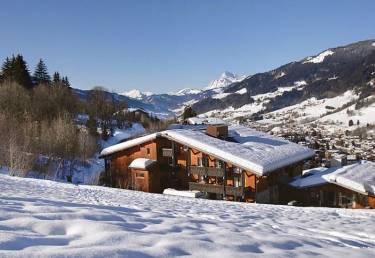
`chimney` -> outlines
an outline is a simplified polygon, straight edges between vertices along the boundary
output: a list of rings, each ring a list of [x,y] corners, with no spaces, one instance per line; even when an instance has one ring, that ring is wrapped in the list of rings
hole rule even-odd
[[[216,138],[226,138],[228,135],[228,126],[226,125],[208,125],[207,129],[206,130],[206,134]]]

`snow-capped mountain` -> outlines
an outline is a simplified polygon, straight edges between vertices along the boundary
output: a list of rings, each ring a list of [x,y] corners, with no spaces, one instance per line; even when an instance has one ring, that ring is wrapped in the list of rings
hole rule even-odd
[[[321,52],[316,55],[305,58],[300,61],[289,63],[273,70],[248,77],[239,82],[231,84],[218,94],[209,96],[193,104],[193,109],[199,113],[204,113],[230,119],[258,119],[265,118],[286,120],[281,114],[294,114],[294,121],[307,122],[319,119],[323,121],[332,120],[346,124],[350,118],[346,114],[352,115],[354,110],[356,115],[351,118],[359,119],[359,113],[367,115],[363,122],[374,123],[375,119],[370,119],[368,113],[375,112],[372,108],[374,102],[375,92],[375,40],[367,40],[340,47],[332,48]],[[340,111],[340,115],[335,116],[331,115]],[[329,115],[327,119],[322,118]]]
[[[176,92],[171,92],[167,94],[169,95],[173,95],[180,96],[194,94],[192,95],[197,94],[198,94],[202,92],[202,90],[198,89],[185,88]]]
[[[120,94],[121,95],[122,95],[132,98],[137,99],[141,99],[145,97],[153,95],[153,93],[151,92],[141,92],[140,90],[134,89],[133,90],[127,91]]]
[[[161,117],[175,116],[181,113],[185,106],[192,105],[194,110],[201,114],[205,113],[209,115],[214,114],[222,118],[235,119],[260,118],[270,116],[279,110],[279,115],[286,110],[294,110],[304,122],[330,115],[329,119],[337,119],[332,114],[344,110],[351,114],[353,108],[363,106],[362,102],[372,103],[372,98],[368,98],[375,95],[375,40],[367,40],[340,47],[327,49],[315,55],[307,57],[299,61],[292,62],[270,71],[246,77],[235,75],[229,72],[224,72],[217,80],[213,80],[209,85],[200,89],[186,88],[176,92],[161,94],[154,94],[134,90],[121,94],[116,94],[115,98],[123,99],[128,102],[129,107],[142,108]],[[345,121],[344,113],[336,120]],[[371,112],[367,110],[358,110],[364,114]],[[84,91],[78,90],[78,94],[85,95]],[[325,101],[335,103],[325,105]],[[321,108],[319,112],[309,112]],[[335,98],[340,99],[337,103]]]
[[[218,89],[225,87],[236,82],[238,82],[244,79],[246,77],[244,76],[240,76],[227,71],[225,71],[225,72],[221,74],[220,78],[212,81],[210,83],[205,89],[205,90],[209,90]]]
[[[149,92],[142,92],[138,90],[132,90],[119,95],[125,96],[132,100],[142,101],[141,102],[147,105],[151,105],[158,108],[158,112],[165,114],[169,114],[169,116],[177,115],[183,110],[185,106],[193,104],[203,99],[211,96],[215,96],[220,97],[220,94],[231,84],[239,82],[245,76],[239,76],[229,72],[224,72],[218,79],[213,81],[206,87],[202,89],[190,88],[185,88],[175,92],[171,92],[163,94],[153,94]],[[132,107],[134,106],[128,105]]]

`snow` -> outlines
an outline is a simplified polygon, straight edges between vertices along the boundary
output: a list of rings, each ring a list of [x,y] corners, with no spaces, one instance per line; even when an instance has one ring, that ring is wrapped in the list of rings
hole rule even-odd
[[[188,198],[92,186],[66,184],[43,180],[18,178],[0,175],[0,257],[167,257],[186,256],[195,257],[251,257],[261,255],[265,257],[304,257],[308,256],[327,257],[373,257],[375,250],[375,239],[374,228],[375,212],[371,210],[355,210],[324,208],[311,208],[253,204]]]
[[[183,197],[198,198],[202,196],[203,194],[203,193],[199,191],[189,190],[177,190],[170,188],[166,188],[168,189],[164,189],[163,194],[166,195],[179,196]]]
[[[273,117],[274,122],[282,122],[287,120],[292,117],[296,122],[300,122],[304,120],[312,121],[317,120],[324,121],[329,120],[336,119],[335,115],[342,112],[345,112],[345,116],[347,111],[341,111],[327,116],[327,113],[339,108],[346,104],[358,99],[358,95],[357,95],[352,91],[348,91],[343,94],[332,98],[319,99],[313,98],[308,99],[298,104],[293,105],[280,109],[274,111],[266,114],[265,117]],[[334,108],[332,109],[327,109],[327,107]]]
[[[126,92],[124,92],[119,95],[123,95],[131,98],[137,99],[141,99],[146,96],[150,96],[154,94],[151,92],[141,92],[141,91],[137,89],[134,89]]]
[[[373,195],[375,194],[375,163],[368,161],[362,161],[361,163],[357,163],[352,165],[342,167],[322,168],[316,168],[305,171],[302,177],[298,178],[290,183],[290,185],[300,188],[309,187],[323,184],[330,183],[336,184],[348,189],[364,194],[368,194],[369,193]]]
[[[140,169],[146,169],[150,166],[154,164],[157,161],[145,158],[136,158],[130,163],[129,168]]]
[[[334,52],[330,50],[327,50],[323,52],[313,58],[309,57],[308,59],[307,57],[307,60],[303,62],[304,64],[307,63],[322,63],[324,61],[325,57],[329,56],[334,54]]]
[[[110,138],[106,141],[102,141],[102,147],[107,147],[113,145],[130,138],[140,135],[145,133],[145,130],[141,123],[132,123],[131,127],[130,128],[120,129],[119,128],[115,129],[113,133],[113,137]]]
[[[226,141],[206,135],[205,133],[199,130],[188,130],[182,129],[168,130],[162,133],[163,136],[190,147],[201,151],[249,171],[251,171],[259,175],[264,175],[284,166],[287,166],[315,155],[313,151],[309,149],[299,145],[271,135],[246,127],[238,125],[229,126],[229,136],[234,141]]]
[[[336,80],[339,78],[338,76],[334,75],[333,77],[329,77],[327,80],[327,81]]]
[[[327,180],[334,183],[353,190],[365,194],[369,193],[375,196],[375,163],[368,161],[363,161],[363,162],[344,167],[330,174],[324,176]]]
[[[226,122],[219,118],[211,117],[207,117],[201,116],[203,117],[193,117],[186,119],[187,123],[193,125],[201,125],[206,124],[204,125],[212,124],[210,125],[226,124]]]
[[[180,90],[177,92],[171,92],[167,94],[169,95],[182,96],[186,95],[195,94],[193,95],[201,93],[201,90],[197,89],[185,88],[181,90]]]
[[[227,97],[229,95],[231,95],[231,93],[219,93],[212,96],[213,99],[221,99]]]
[[[295,81],[294,84],[295,85],[298,87],[307,85],[307,82],[305,80],[301,80],[299,81]]]
[[[155,133],[152,133],[154,134],[151,134],[140,137],[123,142],[106,148],[102,150],[100,155],[103,156],[111,155],[111,154],[130,148],[141,144],[147,142],[154,140],[157,136],[159,134]]]
[[[328,115],[325,116],[320,119],[320,121],[327,122],[329,122],[341,124],[345,127],[348,127],[349,123],[349,120],[353,120],[356,123],[357,120],[359,120],[362,126],[364,124],[371,123],[369,124],[375,123],[375,115],[374,117],[375,109],[375,103],[373,103],[368,106],[362,108],[358,110],[355,110],[355,104],[352,105],[338,112]],[[369,97],[365,100],[370,100],[374,97]],[[347,113],[349,109],[351,112]]]
[[[223,73],[222,73],[219,79],[213,81],[203,90],[209,90],[220,89],[225,87],[233,83],[238,82],[244,79],[246,77],[242,76],[239,76],[227,71]]]
[[[245,88],[243,88],[239,90],[234,93],[242,95],[246,93],[247,93],[247,89]]]
[[[314,152],[307,148],[280,138],[246,127],[238,125],[228,126],[228,135],[232,141],[227,141],[209,136],[203,130],[185,129],[172,129],[144,136],[111,146],[102,150],[101,156],[106,156],[153,140],[157,137],[165,137],[179,143],[204,152],[208,154],[260,175],[264,175],[281,167],[289,165],[313,156]]]
[[[275,78],[276,79],[278,79],[286,75],[286,74],[283,70],[282,72],[276,75]]]
[[[338,169],[337,167],[329,168],[321,167],[317,167],[319,168],[315,168],[303,171],[303,176],[297,178],[291,182],[290,183],[291,186],[298,188],[302,188],[316,186],[329,183],[328,182],[328,180],[324,177],[323,176],[330,173],[334,172]]]

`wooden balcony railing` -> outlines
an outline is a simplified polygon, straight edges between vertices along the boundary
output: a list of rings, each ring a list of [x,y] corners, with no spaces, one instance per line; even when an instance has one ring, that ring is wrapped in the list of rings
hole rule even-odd
[[[194,175],[207,176],[212,176],[223,177],[224,175],[224,168],[207,167],[191,166],[190,167],[190,173]]]

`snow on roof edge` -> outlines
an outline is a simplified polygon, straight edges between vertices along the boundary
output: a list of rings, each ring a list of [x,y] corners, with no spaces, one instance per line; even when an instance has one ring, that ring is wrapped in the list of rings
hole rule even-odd
[[[152,134],[151,134],[143,136],[130,140],[117,144],[114,145],[106,148],[101,151],[100,156],[101,157],[107,156],[113,154],[117,152],[122,151],[140,144],[156,139],[157,136],[159,136],[159,133],[154,133]]]
[[[315,155],[315,152],[312,150],[301,153],[291,158],[285,159],[283,161],[275,163],[271,166],[265,167],[261,165],[255,163],[243,158],[236,156],[231,153],[226,152],[219,149],[211,148],[202,148],[202,143],[194,144],[194,139],[184,140],[173,135],[174,134],[173,130],[168,130],[163,132],[163,136],[175,141],[193,148],[228,162],[243,169],[248,170],[260,176],[266,175],[271,173],[276,170],[282,167],[290,165],[300,161],[311,157]],[[209,149],[215,149],[215,152],[211,150]]]
[[[168,130],[148,135],[137,138],[118,144],[109,147],[102,150],[100,157],[108,156],[112,154],[135,146],[155,139],[158,135],[180,143],[195,149],[199,150],[219,159],[223,160],[241,168],[249,171],[260,176],[266,175],[271,173],[282,167],[287,166],[311,157],[316,153],[312,150],[307,149],[306,151],[296,154],[283,160],[279,161],[267,166],[262,165],[251,161],[242,157],[237,156],[231,153],[226,152],[214,146],[205,146],[200,142],[195,142],[195,139],[186,139],[177,132],[173,130]]]
[[[140,169],[146,169],[155,163],[156,163],[156,161],[151,159],[143,158],[136,158],[130,163],[129,168]]]

